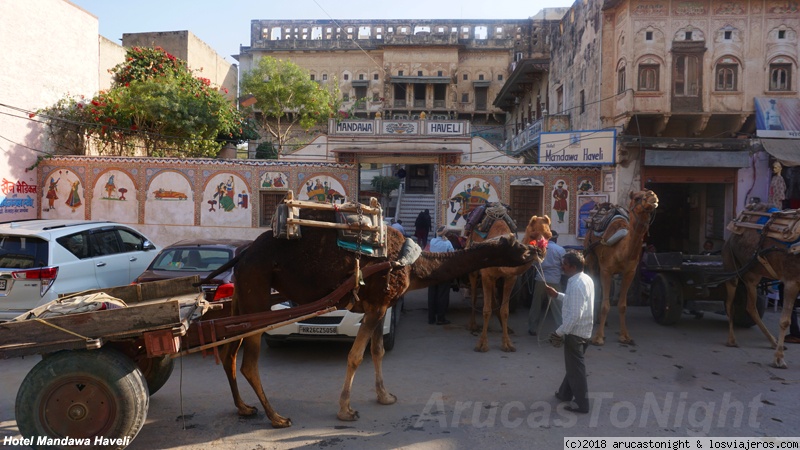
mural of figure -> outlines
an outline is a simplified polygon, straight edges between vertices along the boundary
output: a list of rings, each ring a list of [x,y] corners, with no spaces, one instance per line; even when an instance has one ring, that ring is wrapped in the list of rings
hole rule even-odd
[[[569,196],[568,190],[564,188],[564,184],[565,184],[563,180],[559,180],[556,189],[554,189],[552,195],[554,199],[553,206],[553,210],[555,210],[557,214],[557,223],[563,223],[564,219],[564,214],[567,209],[568,205],[567,200]]]
[[[247,210],[248,206],[249,197],[246,191],[247,190],[242,190],[242,191],[238,196],[238,200],[239,198],[238,205],[242,208]]]
[[[782,166],[780,162],[776,161],[773,164],[773,175],[770,181],[768,196],[768,202],[779,209],[783,209],[783,202],[786,197],[786,186],[785,181],[781,174]]]
[[[286,186],[285,185],[285,183],[282,177],[282,174],[279,174],[278,177],[274,178],[273,183],[272,181],[273,186],[278,188]]]
[[[48,200],[48,211],[54,209],[55,205],[55,200],[59,199],[58,195],[58,189],[57,185],[60,180],[60,178],[56,180],[52,176],[51,178],[46,196]]]
[[[221,210],[228,212],[232,211],[236,206],[234,188],[234,183],[233,176],[230,176],[228,180],[219,184],[213,197],[217,199],[218,204]]]
[[[65,204],[71,208],[73,212],[82,205],[81,199],[79,195],[78,190],[80,186],[80,182],[81,181],[77,180],[71,183],[71,190],[69,195],[65,203]]]
[[[114,194],[116,190],[115,182],[114,180],[114,176],[113,174],[109,176],[107,183],[106,183],[104,188],[107,193],[107,198],[112,199],[110,198],[114,198]]]

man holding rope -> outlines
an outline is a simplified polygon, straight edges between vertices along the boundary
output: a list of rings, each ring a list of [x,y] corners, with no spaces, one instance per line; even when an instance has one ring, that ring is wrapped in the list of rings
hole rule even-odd
[[[563,291],[564,287],[561,282],[562,274],[562,260],[565,254],[564,248],[557,244],[558,233],[552,229],[552,236],[547,245],[547,249],[545,257],[541,264],[541,268],[535,265],[531,267],[531,270],[536,270],[535,284],[528,321],[528,331],[530,335],[536,336],[539,331],[539,327],[545,318],[548,310],[552,310],[557,327],[561,325],[562,321],[560,304],[557,302],[552,302],[547,309],[543,311],[545,305],[549,302],[545,287],[549,285],[554,287],[558,291]]]

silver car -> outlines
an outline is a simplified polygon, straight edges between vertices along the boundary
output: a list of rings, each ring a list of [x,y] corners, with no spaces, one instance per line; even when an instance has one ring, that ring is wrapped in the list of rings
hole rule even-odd
[[[136,230],[127,226],[111,222],[68,220],[30,220],[0,224],[0,321],[10,320],[30,310],[55,299],[61,295],[92,289],[128,285],[145,270],[160,249]]]

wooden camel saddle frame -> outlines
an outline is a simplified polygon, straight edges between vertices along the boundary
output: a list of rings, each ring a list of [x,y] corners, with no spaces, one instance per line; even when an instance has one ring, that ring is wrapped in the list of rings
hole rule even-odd
[[[781,211],[765,212],[749,210],[742,211],[740,215],[728,224],[727,229],[733,233],[740,235],[744,233],[746,229],[754,229],[760,231],[760,240],[757,248],[761,247],[765,239],[769,238],[786,243],[786,247],[772,247],[757,251],[748,263],[741,269],[737,270],[735,277],[748,270],[755,260],[759,261],[774,279],[780,279],[776,272],[763,255],[772,251],[786,251],[792,254],[800,254],[800,210],[794,209]]]

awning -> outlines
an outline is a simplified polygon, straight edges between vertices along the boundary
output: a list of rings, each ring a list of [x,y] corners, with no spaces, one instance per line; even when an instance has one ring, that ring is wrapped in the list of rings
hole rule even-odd
[[[473,81],[473,87],[487,87],[491,85],[491,81],[489,80],[475,80],[477,81]]]
[[[661,150],[645,149],[645,166],[652,166],[685,167],[699,167],[742,168],[750,166],[750,162],[749,151],[708,151],[704,150],[696,151],[666,150]]]
[[[409,83],[414,84],[449,84],[452,82],[452,78],[448,77],[428,76],[392,76],[390,80],[391,83],[396,83],[405,84]]]
[[[353,87],[368,87],[370,82],[369,80],[353,80],[351,83]]]
[[[766,152],[774,157],[784,166],[796,166],[800,165],[800,140],[796,139],[766,139],[762,138],[761,142]]]

